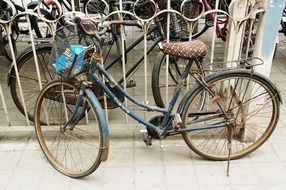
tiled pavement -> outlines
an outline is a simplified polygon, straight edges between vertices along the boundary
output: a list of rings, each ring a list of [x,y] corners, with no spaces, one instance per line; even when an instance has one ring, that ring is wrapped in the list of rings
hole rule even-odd
[[[38,145],[33,132],[30,127],[6,127],[4,118],[1,120],[3,124],[0,131],[0,190],[12,190],[17,189],[26,190],[67,190],[82,189],[87,190],[91,189],[112,190],[116,189],[137,190],[167,189],[220,190],[282,190],[286,189],[286,112],[284,103],[281,107],[280,120],[276,129],[270,139],[260,148],[250,155],[238,160],[232,161],[230,168],[230,176],[226,177],[226,162],[216,162],[203,160],[190,150],[187,147],[181,138],[171,138],[160,141],[153,141],[152,147],[146,147],[142,140],[139,132],[139,128],[125,127],[121,130],[118,126],[113,127],[111,131],[111,136],[110,155],[107,162],[102,163],[96,172],[86,178],[78,180],[69,178],[56,171],[48,162],[41,151]],[[271,74],[271,78],[280,89],[284,102],[286,102],[286,53],[285,36],[280,43],[278,48],[278,52],[274,61]],[[5,90],[7,90],[4,81],[1,84]],[[1,74],[1,80],[5,81],[5,77]],[[2,69],[2,74],[6,73]]]

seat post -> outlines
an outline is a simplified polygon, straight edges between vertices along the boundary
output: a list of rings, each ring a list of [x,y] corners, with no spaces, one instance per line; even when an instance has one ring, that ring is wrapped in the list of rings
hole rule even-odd
[[[192,57],[192,59],[188,59],[188,62],[181,76],[181,78],[184,82],[188,76],[190,70],[194,60]]]
[[[191,59],[187,59],[189,60],[185,68],[185,69],[182,74],[177,86],[176,87],[176,88],[173,95],[168,107],[169,107],[170,111],[172,111],[172,108],[173,110],[175,104],[178,99],[180,93],[184,85],[189,73],[191,67],[193,63],[194,59],[193,58]],[[170,113],[171,115],[171,112]]]

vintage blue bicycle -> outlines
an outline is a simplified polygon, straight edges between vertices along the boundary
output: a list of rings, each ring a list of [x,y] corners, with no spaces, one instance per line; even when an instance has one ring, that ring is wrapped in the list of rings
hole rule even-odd
[[[77,30],[87,35],[95,37],[99,43],[88,47],[78,44],[67,44],[62,48],[57,48],[54,60],[55,70],[63,75],[62,79],[52,81],[45,86],[40,93],[36,103],[35,112],[35,130],[40,145],[45,155],[53,167],[62,173],[70,177],[79,178],[89,175],[97,169],[101,162],[107,160],[109,147],[109,138],[108,123],[99,101],[103,96],[103,92],[101,95],[91,88],[96,84],[99,92],[105,91],[106,97],[111,99],[126,113],[141,124],[146,125],[147,131],[144,140],[149,146],[152,139],[161,139],[175,135],[182,135],[188,147],[204,158],[212,160],[228,160],[241,158],[256,150],[269,138],[276,126],[279,118],[281,98],[275,85],[267,78],[253,71],[254,61],[262,63],[258,58],[234,61],[235,67],[226,67],[231,63],[220,64],[218,69],[212,71],[210,75],[205,77],[197,70],[192,68],[192,64],[202,61],[207,53],[207,46],[201,41],[197,40],[189,42],[173,43],[164,43],[161,50],[166,54],[188,60],[168,107],[162,108],[146,104],[128,94],[104,68],[101,62],[100,42],[102,42],[102,38],[99,33],[94,33],[94,27],[92,22],[77,18],[75,20]],[[148,121],[132,111],[124,103],[124,99],[117,98],[122,95],[138,106],[150,112],[160,113]],[[188,76],[193,78],[196,82],[180,102],[176,102],[181,91],[186,85]]]

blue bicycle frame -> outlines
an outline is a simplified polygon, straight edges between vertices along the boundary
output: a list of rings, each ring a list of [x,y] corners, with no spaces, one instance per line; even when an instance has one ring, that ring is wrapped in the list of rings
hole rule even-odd
[[[176,130],[168,130],[168,128],[171,124],[172,118],[173,118],[172,113],[174,106],[178,99],[179,95],[186,80],[188,76],[193,60],[190,60],[186,66],[185,70],[182,74],[173,96],[169,104],[168,108],[162,108],[142,103],[137,99],[129,95],[113,78],[104,68],[100,65],[99,60],[90,60],[90,67],[87,80],[88,82],[95,81],[120,108],[131,117],[148,128],[152,130],[157,132],[160,137],[166,135],[173,135],[185,132],[189,132],[193,131],[209,129],[225,127],[228,126],[224,123],[220,124],[203,126],[188,128],[180,128]],[[103,75],[109,82],[113,88],[117,88],[124,96],[132,102],[139,106],[144,108],[148,111],[155,111],[163,113],[164,117],[162,122],[159,127],[147,121],[134,112],[128,109],[117,97],[110,89],[101,79],[98,75],[96,71]],[[82,97],[88,85],[82,85],[77,100],[72,116],[76,113],[80,105],[81,105]],[[211,90],[198,78],[194,77],[206,90],[211,96],[215,96],[214,95]],[[63,128],[65,129],[69,124],[71,122],[76,122],[81,119],[75,119],[71,116],[70,119]],[[227,116],[220,105],[221,104],[217,103],[225,118]],[[215,112],[210,112],[206,113],[200,113],[197,115],[204,114],[215,114]],[[92,57],[97,57],[96,55]]]

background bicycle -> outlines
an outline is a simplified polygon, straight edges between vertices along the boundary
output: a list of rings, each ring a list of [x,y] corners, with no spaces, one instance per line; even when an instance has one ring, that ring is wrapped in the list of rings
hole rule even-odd
[[[17,56],[17,41],[28,43],[29,41],[29,34],[28,23],[25,15],[20,15],[22,16],[18,16],[13,20],[12,27],[11,35],[15,52]],[[30,18],[31,28],[34,35],[34,38],[39,40],[40,41],[45,41],[42,39],[49,38],[50,36],[47,32],[49,27],[47,23],[43,22],[42,20],[35,16],[30,15],[29,18]],[[5,33],[4,34],[4,30],[1,26],[0,33],[1,40],[0,42],[3,47],[6,47],[0,52],[10,61],[12,61],[11,55],[8,43],[8,39]],[[1,0],[0,3],[0,10],[2,17],[9,17],[9,13],[11,16],[11,7],[9,7],[5,1]],[[20,14],[23,12],[25,12],[25,8],[20,4],[16,4],[14,0],[10,1],[15,8],[16,10],[16,14]],[[27,9],[36,13],[37,11],[38,2],[34,2],[27,3]],[[47,14],[47,12],[43,9],[41,9],[42,14]]]
[[[33,122],[34,105],[39,89],[37,85],[38,81],[36,69],[34,62],[34,55],[31,48],[26,50],[24,54],[19,57],[17,61],[18,68],[20,75],[21,81],[26,84],[23,88],[24,95],[27,97],[27,108],[29,117]],[[119,28],[127,25],[127,27],[139,27],[138,22],[133,19],[130,22],[126,20],[126,24],[120,24],[112,25],[104,35],[104,42],[102,46],[104,63],[106,64],[106,68],[118,73],[119,68],[113,67],[121,63],[122,65],[121,50],[121,31],[125,32],[124,29]],[[36,47],[37,55],[40,71],[42,78],[42,83],[45,84],[49,81],[58,76],[53,72],[51,63],[49,59],[50,53],[52,47],[48,44],[43,44]],[[130,65],[126,73],[126,79],[132,77],[134,74],[143,63],[143,56],[136,62],[134,64],[127,59],[129,55],[133,53],[133,50],[142,44],[145,36],[141,35],[128,45],[125,50],[125,62]],[[166,34],[161,33],[160,29],[165,22],[160,21],[162,18],[167,19],[162,16],[160,18],[156,18],[156,20],[149,28],[148,39],[154,41],[148,50],[148,55],[152,53],[158,42],[166,39]],[[14,67],[11,67],[9,72],[8,83],[12,97],[18,109],[24,114],[24,110],[19,91],[19,87],[16,80]],[[86,4],[87,8],[86,9],[88,14],[101,13],[106,14],[106,7],[98,8],[97,1],[91,1],[90,4]],[[89,39],[83,36],[80,42],[89,44],[93,43],[94,39]],[[127,83],[127,87],[133,87],[137,84],[132,79]],[[115,12],[118,8],[116,4],[111,4],[111,10]],[[108,19],[112,21],[120,19],[118,14]],[[121,75],[118,79],[120,84],[123,84],[123,79]],[[64,33],[67,31],[61,31],[60,27],[57,33]],[[64,25],[65,21],[61,21],[61,25]],[[52,11],[58,11],[55,7]],[[72,40],[74,36],[68,37]],[[143,14],[140,11],[138,15]],[[47,10],[46,13],[42,16],[46,16]],[[51,11],[51,8],[47,9]],[[197,69],[200,69],[199,65]]]

